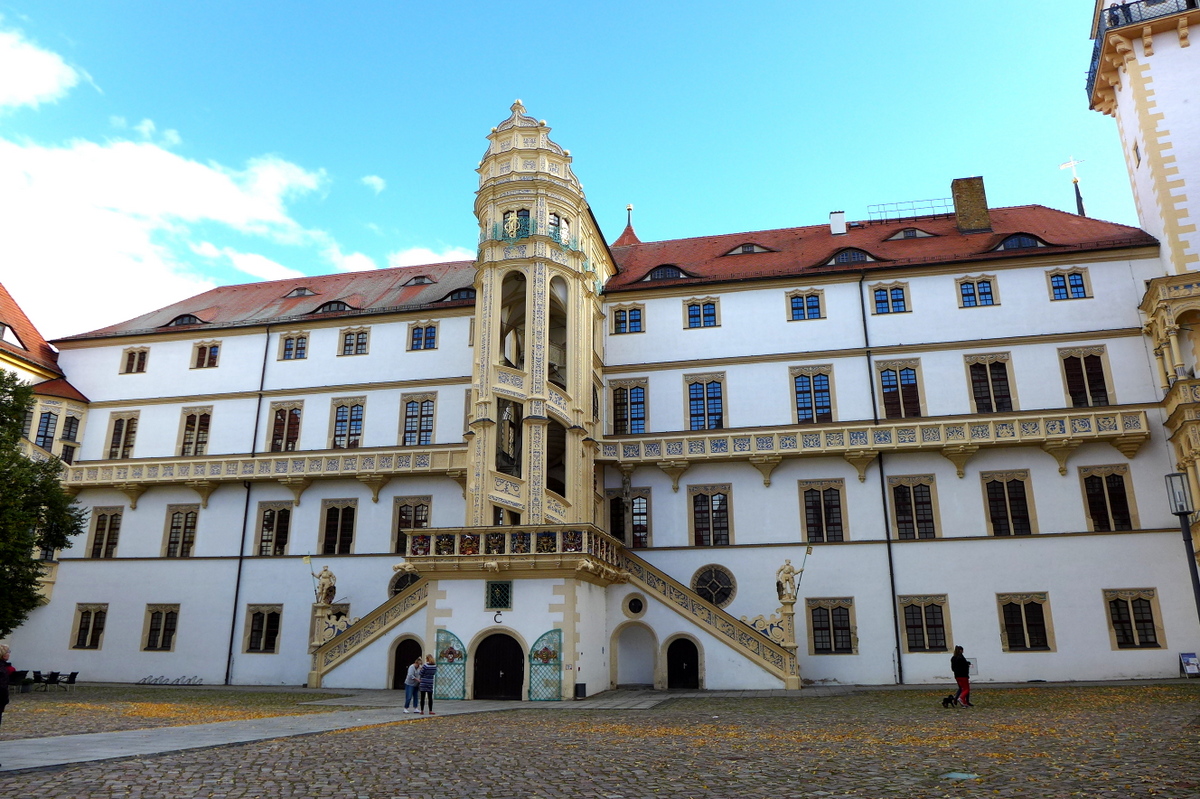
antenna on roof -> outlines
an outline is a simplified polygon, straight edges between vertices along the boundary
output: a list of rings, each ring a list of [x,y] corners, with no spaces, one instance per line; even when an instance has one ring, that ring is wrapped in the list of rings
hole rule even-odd
[[[1072,156],[1068,161],[1060,165],[1060,170],[1070,168],[1072,173],[1072,181],[1074,185],[1074,189],[1078,215],[1082,216],[1086,216],[1083,202],[1079,185],[1079,180],[1075,168],[1078,165],[1084,162],[1083,160],[1075,160]]]

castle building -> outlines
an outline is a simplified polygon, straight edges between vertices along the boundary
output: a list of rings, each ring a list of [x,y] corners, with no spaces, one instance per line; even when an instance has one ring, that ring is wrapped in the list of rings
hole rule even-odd
[[[1189,0],[1140,1],[1111,10],[1097,3],[1090,103],[1117,118],[1144,230],[1034,206],[989,208],[982,178],[957,179],[945,204],[792,228],[643,243],[630,225],[609,245],[593,218],[569,155],[519,101],[487,137],[474,207],[480,230],[477,260],[221,287],[117,325],[59,340],[55,375],[69,378],[90,421],[63,479],[89,514],[89,531],[58,557],[55,593],[13,637],[25,661],[69,667],[92,680],[201,679],[205,682],[392,688],[417,654],[435,653],[441,697],[558,700],[631,684],[670,688],[794,688],[813,683],[944,683],[953,646],[964,645],[984,681],[1172,677],[1200,634],[1188,562],[1162,476],[1182,470],[1199,498],[1200,391],[1191,318],[1200,312],[1194,216],[1185,181],[1200,168],[1187,78],[1197,72],[1186,31],[1200,16]]]

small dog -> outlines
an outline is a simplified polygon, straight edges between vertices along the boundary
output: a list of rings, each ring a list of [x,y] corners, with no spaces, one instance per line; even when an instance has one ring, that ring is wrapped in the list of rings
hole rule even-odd
[[[946,697],[942,700],[942,704],[943,708],[947,709],[958,705],[955,695],[951,694]]]

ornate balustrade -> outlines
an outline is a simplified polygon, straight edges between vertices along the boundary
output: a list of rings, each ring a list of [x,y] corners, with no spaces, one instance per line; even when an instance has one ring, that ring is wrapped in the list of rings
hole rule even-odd
[[[413,562],[421,572],[434,560],[453,559],[490,559],[504,556],[561,558],[565,556],[588,556],[612,567],[619,567],[622,547],[618,541],[593,525],[539,525],[504,527],[439,528],[400,533],[398,552]]]
[[[320,687],[323,676],[384,635],[402,621],[426,605],[428,600],[428,582],[420,581],[390,598],[365,616],[355,622],[344,631],[327,642],[313,650],[312,670],[309,675],[309,687],[315,688]]]

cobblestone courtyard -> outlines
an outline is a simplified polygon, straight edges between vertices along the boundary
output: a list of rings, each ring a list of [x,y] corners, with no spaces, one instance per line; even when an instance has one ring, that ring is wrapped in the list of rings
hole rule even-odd
[[[333,797],[351,799],[474,797],[625,799],[648,797],[756,799],[760,797],[1200,797],[1200,684],[1173,683],[1164,685],[1001,688],[977,687],[974,709],[944,710],[939,701],[945,690],[867,690],[844,696],[796,699],[679,697],[649,710],[570,711],[567,707],[535,708],[472,715],[423,717],[385,725],[238,745],[0,775],[0,797],[125,797],[176,797]],[[19,715],[35,706],[15,704],[5,718],[5,734],[25,724]],[[280,698],[277,710],[293,713]],[[974,778],[947,778],[954,771]],[[180,695],[181,707],[196,700]]]

